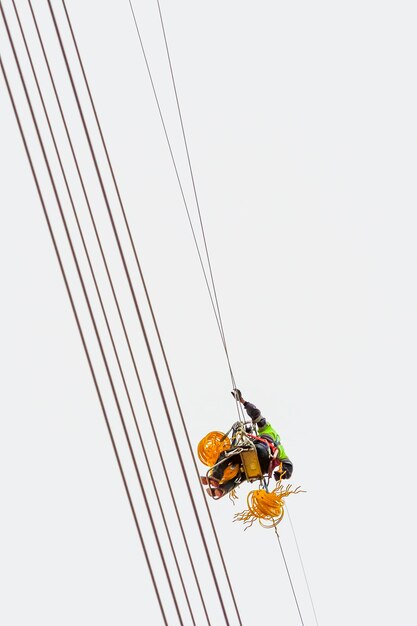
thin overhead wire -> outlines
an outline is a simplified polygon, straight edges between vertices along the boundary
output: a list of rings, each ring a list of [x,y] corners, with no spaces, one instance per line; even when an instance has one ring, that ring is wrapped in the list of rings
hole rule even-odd
[[[211,281],[220,329],[221,337],[230,373],[233,388],[237,387],[235,377],[232,368],[220,307],[208,245],[197,189],[190,153],[177,87],[164,22],[161,8],[159,0],[157,0],[158,9],[160,20],[165,46],[176,103],[187,159],[199,221]],[[236,403],[240,421],[245,421],[243,410],[239,402]]]
[[[301,552],[293,524],[288,506],[288,504],[285,504],[286,509],[290,523],[295,543],[299,558],[303,573],[308,592],[311,604],[315,619],[316,626],[319,626],[318,620],[314,603],[309,583]]]
[[[235,388],[236,384],[230,362],[226,341],[217,294],[208,248],[199,202],[196,188],[194,175],[191,162],[187,139],[186,137],[178,95],[171,61],[162,14],[159,1],[157,0],[158,7],[164,38],[170,69],[178,110],[183,136],[190,171],[195,197],[203,239],[207,259],[214,297],[214,302],[211,290],[209,285],[207,276],[198,243],[195,233],[183,190],[171,146],[162,114],[157,95],[152,78],[140,35],[133,9],[131,2],[129,1],[134,18],[136,27],[141,44],[153,89],[156,100],[157,100],[158,108],[171,155],[183,198],[186,208],[189,221],[193,235],[197,250],[209,293],[213,309],[219,329],[221,337],[228,363],[233,385]],[[30,56],[18,14],[14,0],[12,0],[22,34],[30,61],[31,66],[40,95],[51,133],[61,169],[70,200],[83,243],[84,248],[92,274],[95,285],[98,292],[98,295],[105,319],[108,331],[110,335],[112,344],[116,355],[116,359],[118,363],[124,385],[129,401],[138,434],[141,441],[149,471],[152,475],[150,466],[143,444],[140,433],[139,428],[133,406],[119,359],[112,335],[99,291],[91,264],[80,227],[74,204],[73,202],[68,184],[56,144],[51,127],[42,96]],[[68,21],[71,32],[82,69],[83,74],[87,85],[87,88],[99,128],[106,154],[119,198],[128,231],[132,244],[137,262],[138,267],[143,283],[146,295],[158,337],[172,386],[179,410],[180,410],[180,414],[191,451],[191,445],[188,437],[188,433],[186,428],[185,423],[179,403],[166,357],[157,325],[146,287],[143,278],[136,252],[130,232],[123,206],[120,197],[117,185],[114,176],[113,171],[104,141],[104,137],[102,136],[101,129],[96,112],[90,91],[84,71],[72,28],[65,4],[64,0],[63,1],[64,8]],[[195,622],[188,597],[176,557],[171,540],[157,492],[155,483],[153,483],[160,507],[162,516],[164,520],[165,525],[177,567],[182,584],[186,597],[192,620],[195,625]],[[276,532],[277,536],[288,575],[302,623],[304,623],[301,614],[298,602],[293,585],[287,564],[278,533]],[[317,625],[317,618],[311,594],[306,575],[294,529],[290,519],[299,555],[310,597]],[[91,144],[80,107],[79,101],[76,94],[77,103],[81,116],[91,150],[92,150]],[[50,2],[48,1],[51,12],[60,43],[62,49],[62,42],[59,34],[57,25]],[[231,590],[230,582],[219,543],[216,535],[217,544],[219,548],[221,558],[225,569],[226,576]],[[41,194],[40,189],[37,183],[35,172],[31,163],[32,172],[35,178],[35,182],[41,197],[42,205],[43,201]],[[107,267],[100,241],[98,238],[100,249],[103,255],[103,261],[104,261],[110,282],[111,280]],[[201,593],[197,578],[196,581],[199,588],[201,598],[203,602],[205,612],[208,623],[210,623]],[[237,606],[233,593],[233,598],[239,621],[241,624],[241,622]],[[30,155],[27,148],[24,136],[22,135],[23,142],[24,142],[27,154],[30,162]],[[174,601],[181,624],[182,622],[179,612],[178,606],[173,595]],[[69,74],[70,72],[64,50],[62,50]],[[104,187],[99,173],[97,171],[104,194],[105,195]],[[160,388],[162,398],[165,406],[165,400],[162,394],[162,390],[160,386],[159,379],[158,384]],[[163,611],[162,604],[161,606],[165,624],[166,622],[165,615]],[[34,19],[35,19],[30,1],[28,0]],[[4,72],[3,64],[2,69],[6,81],[7,83],[7,78]],[[70,75],[71,82],[75,93],[75,88],[71,77]],[[110,217],[114,231],[115,227],[110,214]],[[111,285],[112,290],[117,302],[117,299],[114,292],[113,285]],[[97,164],[93,153],[92,155],[97,169]],[[120,247],[118,239],[117,232],[115,232],[116,239]],[[55,194],[56,194],[54,183],[51,178],[51,182],[54,188]],[[64,124],[68,135],[68,133],[66,124],[64,119]],[[22,134],[22,129],[18,120],[18,124]],[[126,273],[128,274],[127,267],[124,262]],[[45,56],[45,53],[42,42],[41,41],[42,48]],[[16,115],[17,113],[13,101],[13,105]],[[153,366],[154,367],[153,358],[150,354]],[[126,334],[124,324],[122,319],[123,328]],[[87,199],[88,206],[91,214],[90,206]],[[142,387],[139,378],[139,384],[142,391]],[[130,348],[128,337],[126,336],[126,338]],[[59,107],[62,115],[62,110],[59,103]],[[148,342],[145,335],[145,340],[148,346]],[[138,307],[134,296],[136,308]],[[146,399],[144,397],[145,405],[147,405]],[[133,458],[136,469],[137,468],[135,460]],[[173,594],[173,590],[170,584],[171,592]],[[96,228],[94,224],[94,228],[97,236]],[[19,70],[23,82],[22,75],[19,68]],[[225,614],[226,621],[228,624],[227,617]],[[4,14],[2,10],[4,21],[5,19]],[[48,171],[50,172],[48,164],[47,166]],[[140,314],[137,310],[139,318],[140,318]],[[134,363],[135,369],[136,371],[136,363]],[[126,437],[127,433],[124,425]],[[124,480],[126,488],[128,486]],[[130,286],[130,280],[128,275],[129,284]],[[118,404],[117,397],[115,402]],[[91,216],[94,223],[94,219],[92,215]],[[144,491],[143,493],[144,497],[146,498]],[[195,462],[196,471],[198,472]],[[165,563],[164,566],[167,574]],[[49,65],[47,61],[49,73]],[[110,208],[108,205],[108,209],[110,212]],[[119,311],[119,307],[117,303],[117,307]],[[100,340],[98,336],[98,340],[100,344]],[[105,356],[103,352],[103,360]],[[101,392],[98,390],[99,396]],[[194,461],[194,457],[192,453],[192,457]],[[222,603],[222,607],[224,611],[224,607]],[[25,91],[27,96],[26,86]],[[29,102],[30,107],[32,111],[32,108]],[[82,184],[85,193],[83,182]],[[211,515],[209,511],[210,518],[211,520]],[[160,550],[161,557],[162,559],[162,554]],[[36,127],[36,122],[34,119],[35,125]],[[73,150],[72,145],[71,146],[71,150]],[[93,378],[95,379],[93,371]],[[57,100],[58,96],[56,92]],[[38,136],[39,132],[37,128]],[[77,165],[77,171],[78,169],[78,163]],[[123,421],[122,415],[120,415],[122,419]],[[137,522],[136,516],[135,521]],[[158,600],[160,601],[159,595]],[[38,30],[38,35],[40,36]],[[70,142],[69,135],[68,138]],[[58,197],[57,200],[59,204]],[[93,323],[95,327],[94,320]],[[7,24],[6,26],[8,31]],[[52,75],[51,77],[53,82]],[[11,44],[13,46],[12,41]],[[17,58],[16,61],[18,63]],[[149,417],[151,419],[150,414]],[[118,461],[120,463],[119,458]],[[130,497],[129,500],[131,502]],[[55,84],[54,89],[55,91]],[[119,411],[120,413],[120,406]],[[117,450],[116,455],[117,457]],[[175,499],[174,504],[175,506]]]
[[[38,140],[59,211],[83,293],[105,368],[125,436],[137,477],[141,493],[151,525],[157,547],[180,624],[184,624],[164,554],[143,483],[131,442],[115,386],[93,312],[72,240],[65,217],[55,181],[33,108],[14,43],[2,5],[0,3],[0,8],[10,44],[18,71]]]
[[[183,202],[187,215],[202,270],[219,331],[227,359],[233,385],[235,387],[235,382],[230,362],[217,294],[214,281],[204,228],[199,207],[193,172],[191,165],[185,133],[180,110],[180,119],[187,152],[187,156],[194,190],[194,194],[197,198],[197,203],[205,250],[211,282],[210,287],[208,276],[204,264],[197,237],[191,217],[176,161],[167,129],[164,117],[150,67],[137,19],[132,2],[129,0],[129,4],[138,38],[155,100],[164,132]],[[174,81],[174,85],[177,104],[179,107],[178,97]]]
[[[224,347],[232,378],[233,385],[235,386],[235,382],[231,366],[230,361],[221,313],[212,267],[202,216],[198,194],[188,144],[176,83],[166,33],[163,17],[159,0],[157,0],[158,9],[160,20],[170,72],[181,128],[192,184],[199,220],[210,276],[219,321],[221,329],[221,334]]]
[[[300,607],[291,576],[288,566],[287,562],[282,546],[277,527],[274,528],[274,529],[279,545],[282,556],[285,566],[290,584],[297,608],[301,623],[304,626],[304,623]]]
[[[203,260],[189,209],[179,172],[164,118],[150,67],[144,46],[134,9],[131,0],[129,0],[129,3],[140,45],[150,81],[155,100],[157,106],[165,137],[168,147],[177,180],[189,223],[203,273],[215,317],[220,334],[222,335],[222,331],[215,304],[209,283]]]
[[[135,244],[131,232],[123,202],[110,158],[106,143],[88,81],[73,29],[71,20],[64,0],[62,2],[74,45],[87,90],[92,108],[111,175],[118,198],[124,221],[134,255],[138,271],[145,294],[146,299],[151,315],[156,334],[177,406],[185,435],[189,451],[195,470],[197,477],[199,473],[193,449],[187,427],[174,382],[164,346],[147,287],[139,260]],[[217,532],[205,494],[200,484],[200,491],[202,493],[213,536],[215,540],[238,620],[240,625],[242,626],[242,622],[227,566],[226,565]],[[175,430],[173,429],[172,422],[168,420],[182,468],[184,474],[184,468]],[[195,504],[188,478],[185,473],[186,484],[193,506],[194,513],[197,515],[197,521],[201,535],[202,531],[196,511]]]
[[[164,117],[155,85],[144,45],[135,11],[131,0],[129,0],[129,4],[145,64],[167,144],[180,190],[202,271],[221,340],[224,349],[233,388],[237,386],[232,368],[227,345],[213,273],[202,219],[188,147],[175,83],[173,76],[172,67],[168,49],[167,51],[176,98],[187,155],[199,216],[200,226],[202,233],[211,282],[210,286],[208,275],[203,260],[195,229],[191,217],[173,150],[169,137]],[[236,402],[236,408],[239,420],[243,422],[245,421],[243,410],[239,402]],[[159,12],[165,40],[167,46],[161,12]]]
[[[138,319],[145,342],[147,350],[167,419],[174,441],[175,448],[178,456],[199,531],[205,550],[207,559],[226,623],[230,624],[223,597],[208,547],[203,528],[198,513],[190,483],[187,474],[178,440],[175,431],[170,413],[146,330],[131,278],[115,223],[100,169],[97,160],[80,101],[59,28],[51,1],[48,0],[48,4],[66,67],[81,119],[85,134],[99,182],[118,248]],[[73,38],[74,37],[64,0],[63,4]],[[108,159],[107,148],[105,153]]]
[[[141,546],[143,551],[164,624],[169,626],[160,594],[144,539],[142,534],[133,502],[114,437],[90,355],[75,305],[55,236],[53,232],[49,216],[28,146],[26,138],[7,75],[0,55],[0,65],[14,113],[31,171],[33,177],[49,232],[69,299],[88,364],[93,380],[103,414],[113,450],[128,500]],[[3,13],[2,7],[0,2],[0,9]]]
[[[190,154],[176,83],[160,2],[157,0],[158,9],[170,71],[181,128],[192,184],[199,220],[209,271],[211,284],[210,288],[200,249],[185,196],[178,169],[167,130],[164,118],[143,43],[134,9],[131,0],[129,3],[150,81],[174,168],[187,214],[193,237],[209,294],[212,306],[221,337],[227,360],[231,376],[233,387],[237,387],[231,365],[216,287],[205,231]],[[311,602],[317,625],[318,624],[316,613],[304,566],[293,526],[290,520]],[[282,554],[298,608],[298,603],[279,537],[277,533]],[[241,408],[238,402],[237,407]],[[212,292],[212,288],[214,296],[214,302]]]

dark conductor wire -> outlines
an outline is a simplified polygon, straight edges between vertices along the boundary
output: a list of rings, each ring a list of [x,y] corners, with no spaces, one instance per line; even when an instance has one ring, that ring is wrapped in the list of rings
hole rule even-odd
[[[119,202],[131,245],[133,250],[138,271],[141,279],[147,302],[150,311],[167,372],[168,374],[183,428],[186,437],[187,443],[197,476],[199,476],[197,464],[194,456],[193,449],[175,385],[154,312],[139,260],[136,248],[129,225],[120,192],[114,172],[96,109],[75,36],[72,26],[71,20],[66,7],[65,0],[62,1],[64,9],[83,76],[89,96],[90,101],[101,139]],[[205,496],[202,486],[200,486],[201,492],[203,496],[212,531],[218,550],[240,626],[242,626],[242,622],[227,567],[224,558],[223,553],[210,509]],[[170,425],[171,431],[173,435],[180,461],[182,456],[178,450],[177,438],[171,422]],[[193,506],[195,512],[195,506],[189,483],[186,477],[187,486]],[[197,515],[197,524],[199,522]],[[200,532],[202,532],[200,525]]]
[[[14,113],[31,170],[39,197],[60,269],[81,340],[97,394],[113,449],[134,520],[135,525],[151,578],[153,586],[165,626],[169,626],[165,613],[152,567],[138,520],[122,465],[103,400],[82,329],[62,261],[55,237],[52,228],[46,206],[28,147],[23,129],[7,76],[2,60],[0,55],[0,65]],[[2,10],[1,3],[0,8]]]
[[[129,272],[112,213],[100,170],[91,140],[70,67],[52,5],[50,0],[48,0],[48,4],[63,56],[74,94],[95,168],[114,234],[133,300],[136,311],[143,335],[162,401],[167,419],[169,424],[180,463],[201,537],[205,548],[207,558],[224,616],[226,623],[229,624],[229,620],[227,614],[225,606],[204,533],[184,464],[176,435],[153,355],[133,286],[132,280]],[[64,0],[63,4],[70,27],[71,27]],[[71,29],[72,35],[74,40],[72,28]]]
[[[192,446],[188,431],[168,361],[155,315],[139,260],[136,248],[129,225],[118,185],[116,179],[94,102],[78,47],[70,18],[65,4],[65,0],[62,0],[74,44],[96,121],[105,153],[122,212],[129,238],[134,254],[137,267],[145,293],[160,347],[180,416],[185,435],[186,435],[187,443],[197,476],[199,475],[198,468],[195,460]],[[210,510],[202,487],[200,487],[203,495],[207,512],[222,564],[239,621],[241,626],[242,624],[236,600],[218,536]],[[171,425],[171,431],[176,441],[176,436]]]
[[[76,255],[54,179],[36,119],[18,58],[5,14],[0,3],[0,8],[22,84],[31,115],[50,180],[59,209],[61,217],[83,292],[103,360],[114,398],[118,411],[137,477],[142,495],[151,525],[172,597],[176,610],[180,624],[183,625],[183,622],[170,576],[151,511],[138,467],[116,391],[114,383],[103,347],[86,289]]]
[[[47,67],[66,133],[78,174],[102,258],[126,341],[146,411],[149,423],[151,427],[164,472],[174,508],[195,580],[199,595],[205,614],[208,623],[211,624],[192,556],[181,518],[170,483],[168,473],[150,412],[149,407],[141,380],[138,368],[119,303],[108,267],[84,183],[73,146],[61,104],[38,25],[30,0],[28,0],[37,33]],[[183,577],[181,573],[162,506],[152,472],[133,406],[115,345],[110,327],[99,290],[86,248],[84,240],[75,211],[75,207],[73,205],[75,216],[98,295],[99,299],[119,368],[134,420],[137,433],[139,438],[156,496],[170,544],[180,579],[191,615],[194,623],[193,616]]]
[[[124,387],[128,400],[141,446],[161,515],[182,587],[193,624],[195,621],[188,594],[181,571],[169,528],[163,509],[149,460],[139,427],[136,414],[121,363],[100,291],[80,223],[56,141],[37,76],[16,5],[15,0],[12,0],[13,5],[20,30],[42,105],[57,157],[79,233],[100,304],[103,315]],[[88,199],[86,198],[97,240],[119,314],[125,335],[126,331],[124,322],[109,270]],[[143,389],[139,378],[140,387],[145,404],[148,409],[147,403],[143,393]],[[61,113],[63,114],[57,92],[55,91]],[[64,121],[67,135],[73,149],[66,124]],[[82,177],[81,182],[84,192],[85,188]],[[33,6],[29,3],[31,10]],[[42,41],[42,49],[44,49]]]

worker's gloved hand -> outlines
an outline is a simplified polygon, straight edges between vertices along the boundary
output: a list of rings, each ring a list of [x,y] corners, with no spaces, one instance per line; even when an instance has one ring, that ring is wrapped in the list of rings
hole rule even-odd
[[[232,395],[235,399],[236,400],[240,402],[243,402],[243,398],[240,390],[238,389],[233,389],[233,391],[231,393]]]

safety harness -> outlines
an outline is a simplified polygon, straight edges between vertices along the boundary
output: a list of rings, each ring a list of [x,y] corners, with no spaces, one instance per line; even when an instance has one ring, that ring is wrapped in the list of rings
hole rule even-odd
[[[277,467],[282,465],[282,463],[278,456],[278,447],[272,443],[271,439],[268,435],[265,437],[261,437],[254,435],[250,433],[245,433],[249,438],[257,440],[267,445],[269,449],[270,462],[268,469],[268,478],[271,478],[273,472]]]

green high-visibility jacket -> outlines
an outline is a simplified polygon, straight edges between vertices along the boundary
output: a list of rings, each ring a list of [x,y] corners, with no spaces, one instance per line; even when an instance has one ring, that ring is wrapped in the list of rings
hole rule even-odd
[[[288,458],[285,452],[284,448],[280,442],[280,437],[276,430],[275,430],[268,421],[264,426],[258,428],[258,432],[260,437],[263,435],[268,435],[274,439],[275,444],[278,449],[278,455],[281,460]]]

